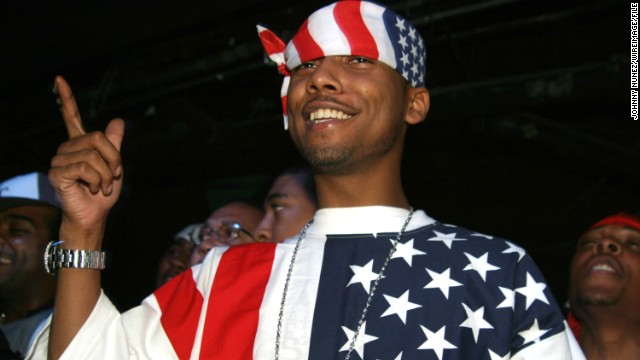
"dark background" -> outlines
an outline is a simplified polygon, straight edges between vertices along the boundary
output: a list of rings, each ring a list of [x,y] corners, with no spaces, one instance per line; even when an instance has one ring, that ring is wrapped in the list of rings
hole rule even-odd
[[[269,178],[299,158],[282,126],[279,94],[281,79],[272,65],[267,65],[254,26],[261,21],[288,41],[308,14],[326,1],[261,0],[241,1],[12,1],[0,4],[0,175],[2,179],[33,170],[47,171],[49,161],[66,135],[51,88],[55,74],[63,74],[73,87],[87,130],[103,130],[108,120],[116,115],[127,120],[122,154],[125,164],[125,186],[121,199],[111,215],[105,248],[111,253],[110,269],[104,272],[104,288],[122,310],[134,305],[153,289],[157,261],[175,233],[188,224],[201,221],[226,198],[238,196],[260,197]],[[402,174],[411,203],[440,220],[510,239],[525,247],[540,265],[559,301],[564,301],[573,242],[586,227],[602,217],[622,210],[637,211],[640,192],[640,124],[630,119],[630,13],[627,1],[603,0],[577,1],[457,0],[416,0],[384,2],[417,25],[427,44],[428,87],[433,98],[428,120],[410,130]]]

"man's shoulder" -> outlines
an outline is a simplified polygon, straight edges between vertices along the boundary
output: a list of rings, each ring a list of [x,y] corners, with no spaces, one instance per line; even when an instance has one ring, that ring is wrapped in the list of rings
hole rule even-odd
[[[517,249],[519,251],[526,252],[517,242],[483,232],[472,230],[462,226],[435,221],[435,222],[406,233],[408,234],[413,233],[422,240],[430,242],[439,242],[462,244],[470,246],[491,249],[503,249],[506,247]]]

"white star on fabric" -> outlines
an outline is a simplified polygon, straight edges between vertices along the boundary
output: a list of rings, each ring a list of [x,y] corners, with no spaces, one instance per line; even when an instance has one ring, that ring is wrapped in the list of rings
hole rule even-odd
[[[486,282],[486,276],[488,271],[493,271],[498,270],[501,268],[488,263],[488,252],[477,258],[470,254],[465,252],[465,256],[467,257],[470,262],[463,270],[474,270],[478,272],[482,279]]]
[[[528,329],[518,333],[519,336],[523,337],[524,341],[523,345],[533,341],[538,342],[542,336],[551,329],[540,329],[538,324],[538,320],[535,318],[533,325]]]
[[[515,292],[512,290],[508,288],[499,287],[499,289],[502,293],[505,298],[497,307],[498,308],[511,308],[513,311],[515,308]]]
[[[508,241],[505,241],[509,247],[501,253],[518,253],[519,257],[518,258],[518,262],[523,258],[526,252],[524,249]]]
[[[528,273],[527,274],[526,284],[524,287],[516,288],[516,292],[521,294],[526,297],[526,309],[528,309],[535,300],[539,300],[549,305],[549,303],[544,293],[544,289],[546,288],[546,284],[542,283],[536,283],[534,278]]]
[[[450,267],[444,271],[440,273],[435,272],[428,269],[425,269],[433,280],[427,284],[424,288],[439,288],[448,300],[449,288],[452,287],[462,286],[462,284],[450,278]]]
[[[463,306],[467,316],[466,320],[459,326],[466,327],[471,329],[473,333],[475,342],[477,343],[480,330],[485,329],[494,329],[494,327],[483,318],[484,314],[484,307],[480,307],[477,311],[472,311],[467,305],[463,303]]]
[[[443,351],[445,349],[454,349],[458,348],[449,342],[444,338],[446,325],[444,326],[436,332],[432,332],[424,326],[420,325],[421,328],[427,339],[418,349],[423,350],[433,350],[436,354],[440,360],[442,359]]]
[[[404,19],[402,19],[399,17],[397,17],[395,26],[402,32],[406,31],[405,23]]]
[[[463,241],[467,239],[461,238],[456,238],[456,233],[445,234],[434,230],[434,233],[437,235],[433,237],[428,239],[428,241],[441,241],[450,249],[451,249],[453,241]]]
[[[402,257],[411,268],[412,264],[412,257],[418,255],[425,255],[426,253],[422,251],[418,250],[413,247],[414,239],[412,239],[404,243],[398,242],[396,250],[393,255],[391,259],[398,258]],[[389,240],[392,242],[393,244],[393,240]]]
[[[481,233],[475,232],[471,234],[471,236],[482,237],[483,237],[490,240],[491,239],[493,239],[493,236],[483,234]]]
[[[378,337],[372,336],[366,334],[366,320],[363,324],[357,339],[355,343],[354,349],[358,354],[361,359],[364,359],[364,345],[370,342],[378,339]],[[342,329],[347,337],[347,341],[339,351],[348,351],[352,340],[354,336],[355,332],[348,328],[342,325]]]
[[[421,305],[409,302],[409,290],[408,290],[398,298],[386,295],[383,295],[385,299],[386,299],[390,306],[380,317],[396,314],[401,320],[406,325],[406,316],[408,311],[414,309],[422,307]]]
[[[403,51],[402,55],[401,59],[400,59],[403,64],[403,67],[406,67],[410,61],[408,57],[408,53],[404,53]]]
[[[402,353],[401,351],[396,358],[393,359],[395,360],[401,360],[402,358]]]
[[[408,46],[407,39],[405,36],[401,35],[400,36],[400,40],[398,42],[402,47],[402,49],[404,49]]]
[[[409,35],[413,41],[416,41],[416,29],[412,27],[413,28],[409,28]]]
[[[412,45],[410,50],[412,55],[413,55],[414,59],[416,59],[418,55],[418,50],[416,46]]]
[[[411,68],[412,73],[413,71],[414,77],[418,77],[420,75],[418,70],[418,66],[417,63],[414,62]]]
[[[373,259],[364,266],[351,265],[350,267],[354,274],[351,279],[347,286],[357,283],[361,283],[367,293],[369,293],[371,285],[371,281],[374,281],[378,276],[378,274],[372,271],[373,263]]]
[[[495,353],[489,349],[488,351],[490,356],[490,359],[493,360],[506,360],[510,359],[510,355],[508,352],[505,356],[501,356]]]

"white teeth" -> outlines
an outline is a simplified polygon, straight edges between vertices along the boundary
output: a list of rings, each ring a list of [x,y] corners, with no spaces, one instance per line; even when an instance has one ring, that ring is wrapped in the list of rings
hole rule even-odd
[[[351,118],[352,116],[344,113],[341,111],[333,109],[318,109],[310,114],[310,121],[318,121],[326,119],[332,119],[345,120]]]
[[[614,272],[614,269],[610,266],[606,264],[598,264],[593,267],[592,270],[599,271]]]
[[[12,257],[6,254],[0,254],[0,264],[10,264],[12,261]]]

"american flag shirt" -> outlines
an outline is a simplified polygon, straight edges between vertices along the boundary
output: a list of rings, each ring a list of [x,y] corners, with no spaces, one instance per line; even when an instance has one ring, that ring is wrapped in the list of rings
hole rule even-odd
[[[175,278],[146,299],[142,305],[120,315],[103,294],[90,317],[62,358],[207,359],[274,359],[277,325],[281,321],[280,359],[344,359],[375,280],[408,214],[406,209],[374,206],[319,210],[299,248],[293,268],[281,319],[279,315],[285,281],[296,240],[291,239],[282,244],[255,244],[215,249],[203,263]],[[560,310],[536,265],[523,249],[512,242],[434,221],[422,211],[416,211],[386,269],[372,300],[351,355],[351,359],[393,360],[408,359],[584,359],[564,320]]]

